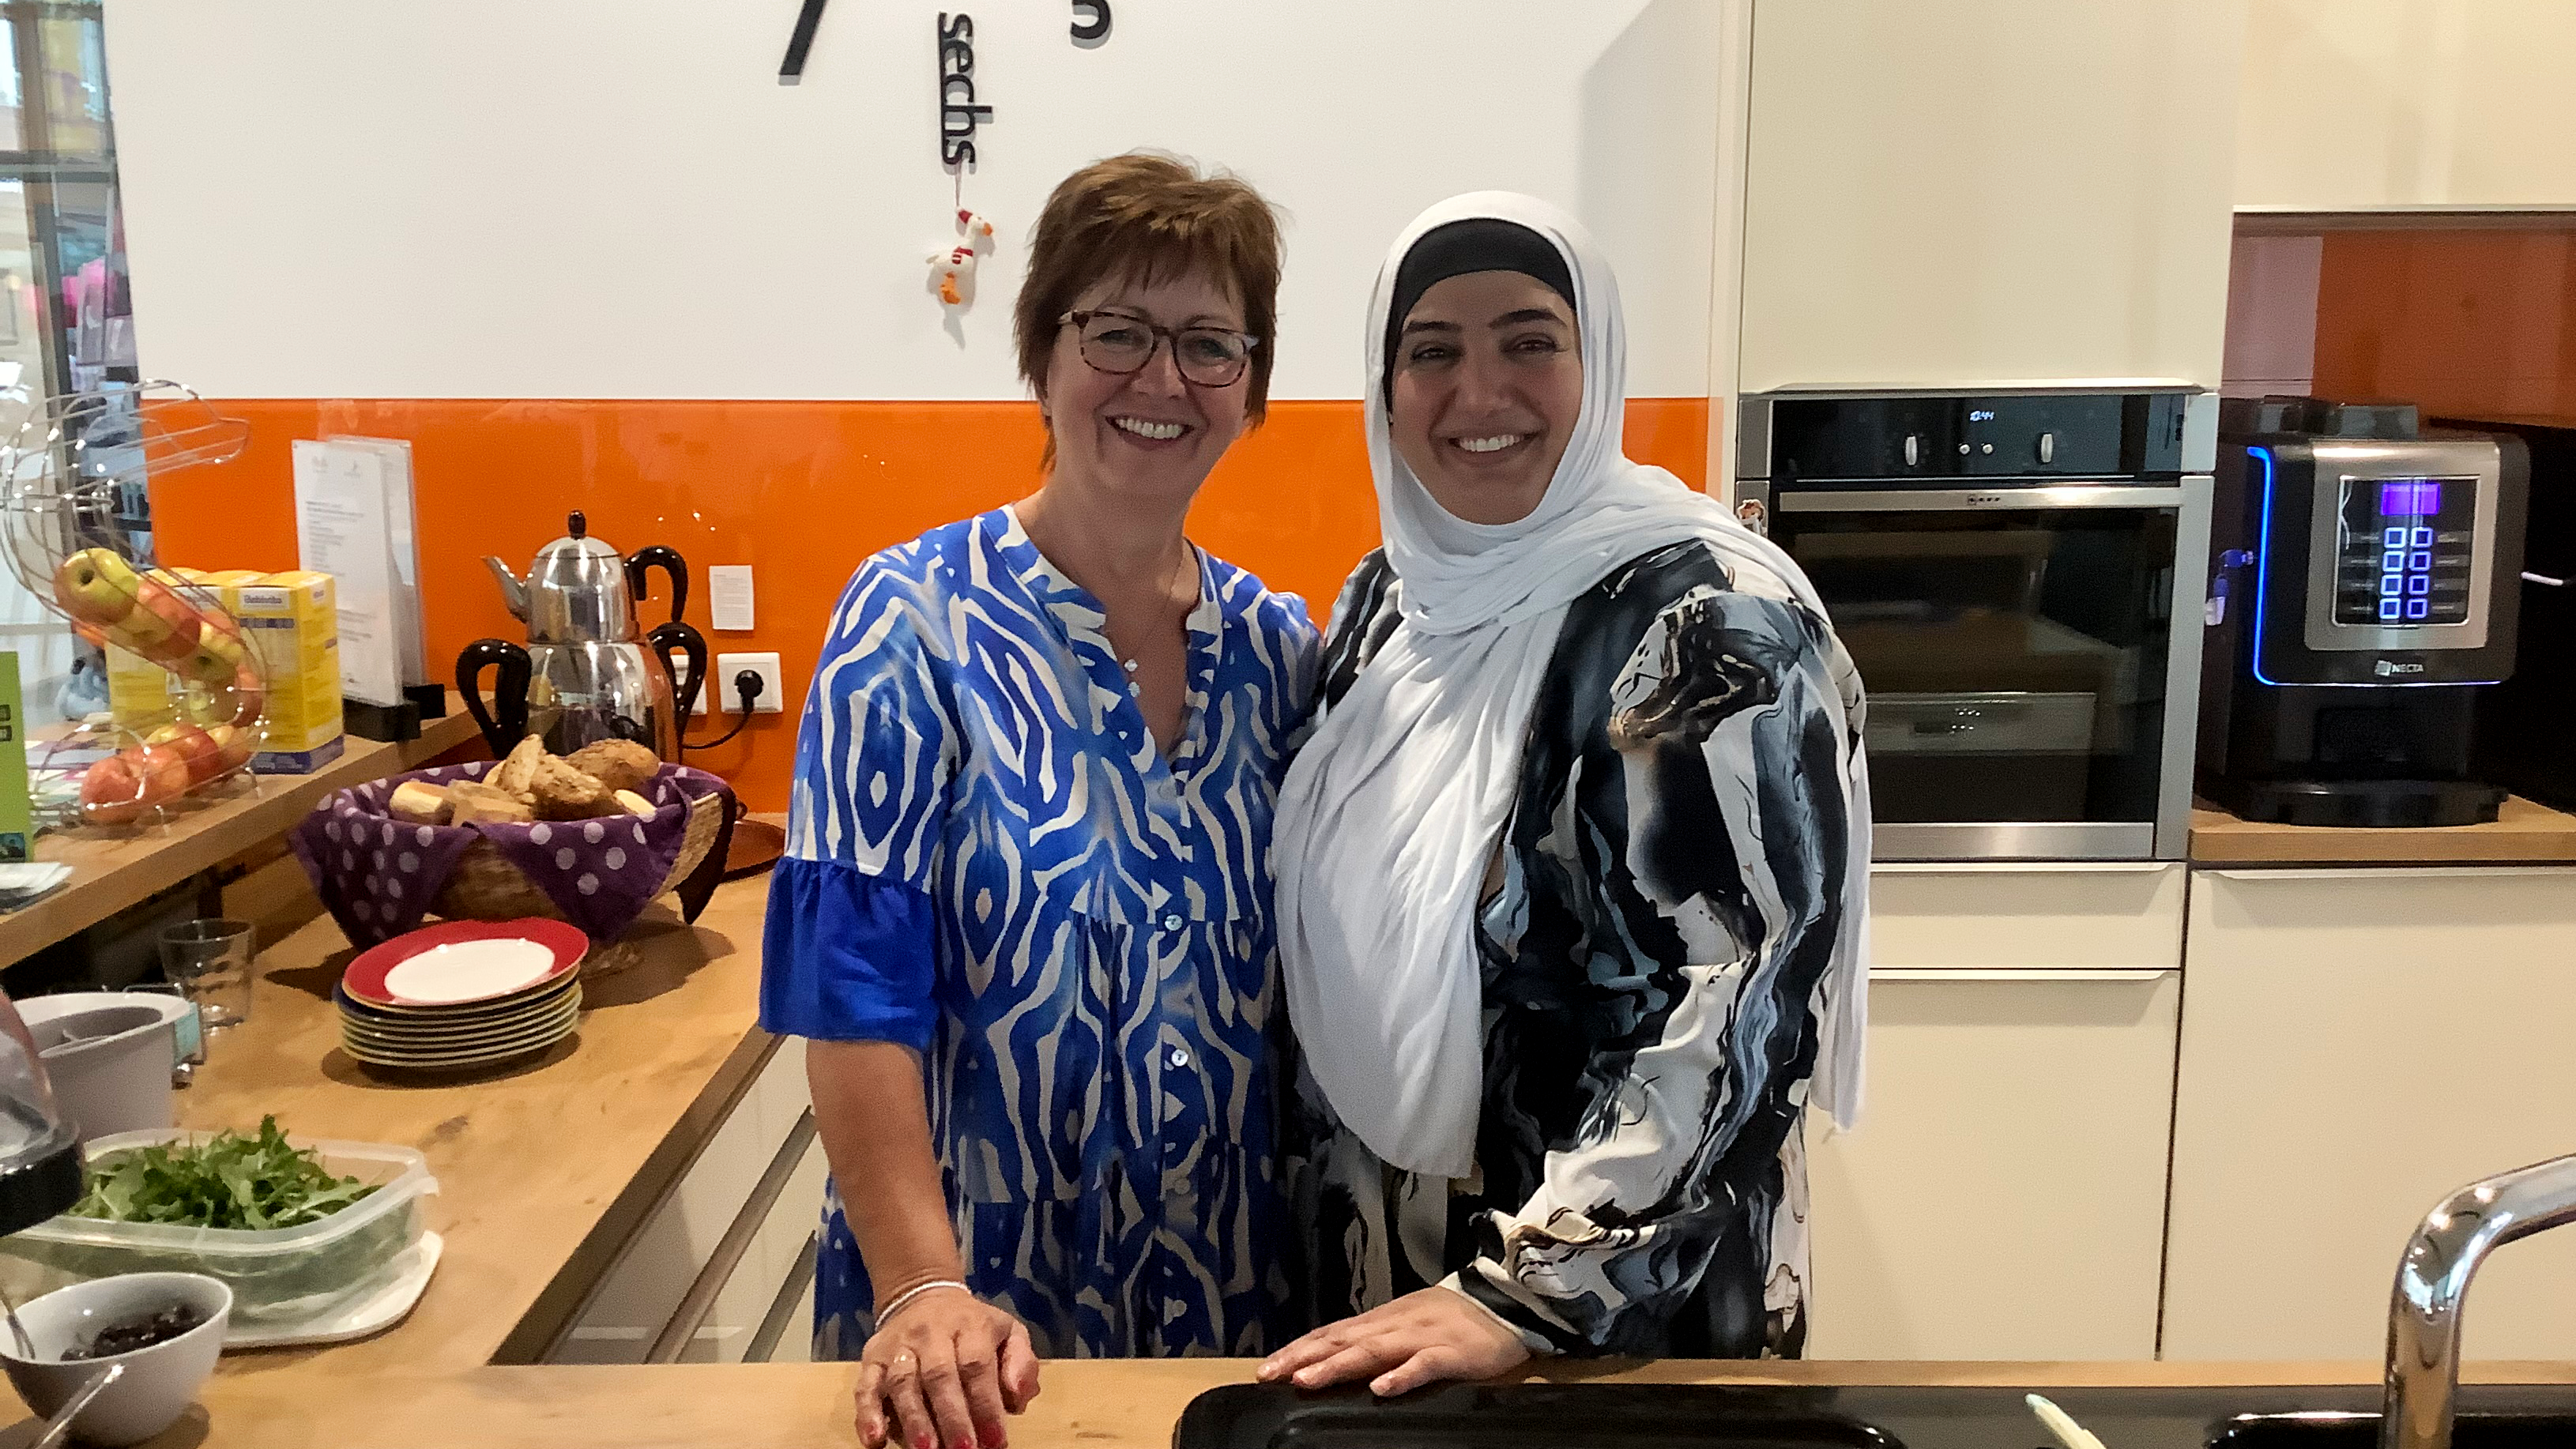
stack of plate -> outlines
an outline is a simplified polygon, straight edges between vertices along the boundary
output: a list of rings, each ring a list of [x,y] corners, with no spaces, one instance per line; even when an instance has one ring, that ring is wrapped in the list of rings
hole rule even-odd
[[[413,1070],[458,1070],[490,1066],[542,1051],[575,1031],[581,1006],[578,968],[589,942],[581,930],[561,922],[534,918],[500,922],[457,921],[420,929],[370,949],[350,963],[335,994],[346,1052],[366,1064]]]

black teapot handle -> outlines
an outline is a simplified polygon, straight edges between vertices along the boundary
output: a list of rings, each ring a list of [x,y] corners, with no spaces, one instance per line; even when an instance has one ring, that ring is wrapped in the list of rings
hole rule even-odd
[[[676,550],[664,545],[652,545],[639,550],[629,558],[626,565],[630,589],[639,608],[648,595],[648,572],[658,566],[668,575],[672,590],[672,607],[670,621],[676,623],[683,620],[689,593],[689,571],[684,559]]]
[[[458,656],[455,681],[465,707],[475,721],[496,757],[507,756],[527,734],[527,695],[533,677],[530,656],[522,646],[495,638],[485,638],[468,645]],[[491,711],[486,710],[478,681],[486,668],[498,668],[499,678]]]
[[[678,733],[684,734],[710,665],[709,646],[701,633],[691,625],[674,620],[656,626],[647,633],[647,640],[655,655],[662,660],[666,671],[670,668],[670,653],[676,650],[685,654],[690,662],[687,674],[673,677],[675,708]]]

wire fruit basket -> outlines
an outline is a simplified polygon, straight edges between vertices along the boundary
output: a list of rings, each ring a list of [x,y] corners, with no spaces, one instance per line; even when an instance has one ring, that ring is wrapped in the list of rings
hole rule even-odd
[[[266,737],[266,669],[236,618],[213,591],[156,562],[148,528],[148,490],[174,474],[239,458],[250,436],[247,422],[223,416],[192,390],[172,382],[146,380],[33,402],[22,388],[0,396],[0,409],[17,420],[0,446],[0,552],[20,584],[71,623],[84,640],[156,665],[173,679],[165,707],[89,717],[62,736],[29,744],[33,771],[79,774],[77,804],[55,808],[44,823],[126,827],[159,822],[181,802],[244,774]]]

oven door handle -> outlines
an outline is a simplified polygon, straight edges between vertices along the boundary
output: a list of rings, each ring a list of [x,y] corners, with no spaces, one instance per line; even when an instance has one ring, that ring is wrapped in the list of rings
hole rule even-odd
[[[2078,485],[2033,486],[1990,490],[1910,490],[1839,491],[1798,489],[1775,491],[1772,508],[1781,513],[1836,512],[1994,511],[2078,508],[2149,508],[2179,510],[2185,505],[2185,490],[2171,485]]]

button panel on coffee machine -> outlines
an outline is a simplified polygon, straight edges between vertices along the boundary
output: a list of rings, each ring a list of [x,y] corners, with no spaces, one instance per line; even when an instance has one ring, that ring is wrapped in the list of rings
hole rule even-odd
[[[2345,478],[2341,481],[2333,619],[2336,624],[2399,628],[2460,623],[2469,616],[2477,480],[2468,478]]]

